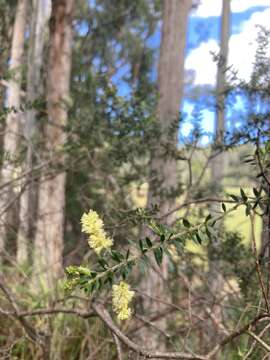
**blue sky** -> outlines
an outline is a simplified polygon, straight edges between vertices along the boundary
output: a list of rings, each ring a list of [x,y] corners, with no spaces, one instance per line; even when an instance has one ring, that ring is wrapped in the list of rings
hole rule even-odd
[[[203,86],[208,85],[214,89],[215,85],[216,71],[216,65],[213,61],[210,51],[218,53],[219,45],[220,16],[222,0],[202,0],[201,5],[196,12],[191,15],[189,21],[189,28],[186,55],[186,69],[195,71],[195,85]],[[241,78],[248,80],[251,71],[255,53],[256,45],[256,35],[257,31],[256,26],[257,24],[269,26],[270,6],[270,0],[232,0],[231,4],[232,6],[231,29],[229,64],[238,70]],[[205,131],[213,132],[214,126],[214,109],[207,107],[203,112],[203,121],[202,125]],[[183,104],[183,110],[187,115],[185,123],[182,128],[182,131],[185,135],[190,129],[190,119],[194,104],[186,98]],[[240,110],[243,106],[243,101],[238,97],[234,106],[234,110]],[[229,111],[227,115],[230,117],[234,111]]]
[[[185,67],[186,70],[193,73],[193,86],[210,89],[215,89],[216,73],[216,65],[210,52],[218,53],[219,49],[219,31],[222,0],[200,0],[201,3],[197,10],[192,12],[189,18],[188,34]],[[255,25],[263,25],[269,28],[270,10],[270,0],[231,0],[232,17],[231,22],[231,34],[229,48],[229,64],[233,66],[238,72],[241,78],[248,80],[252,69],[256,48],[256,37],[258,30]],[[190,85],[186,90],[182,109],[186,116],[181,132],[185,135],[190,131],[191,114],[196,104],[191,100],[189,95],[192,88]],[[214,127],[214,108],[208,105],[202,111],[203,117],[202,126],[205,131],[212,132]],[[121,80],[122,76],[130,70],[124,66],[117,75],[114,80],[118,87],[119,94],[124,96],[129,94],[129,88]],[[148,46],[158,50],[160,43],[160,27],[153,36],[148,40]],[[243,103],[239,97],[235,104],[235,110],[241,110]],[[153,67],[153,78],[156,78],[156,66]],[[202,102],[205,103],[205,96]]]

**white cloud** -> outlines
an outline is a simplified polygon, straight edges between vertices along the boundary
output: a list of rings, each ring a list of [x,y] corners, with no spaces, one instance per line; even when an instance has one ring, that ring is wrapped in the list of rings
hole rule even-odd
[[[192,16],[202,17],[219,16],[220,16],[221,12],[222,4],[222,0],[201,0],[201,2],[197,9],[192,13]]]
[[[240,33],[231,36],[229,44],[229,65],[233,65],[234,69],[238,70],[238,77],[248,80],[251,73],[257,46],[256,40],[258,32],[257,24],[258,24],[269,28],[270,8],[264,11],[254,13],[249,20],[243,23]],[[213,60],[213,56],[209,53],[212,52],[218,53],[219,47],[215,40],[209,40],[208,42],[204,42],[197,48],[192,51],[187,57],[185,65],[186,69],[194,70],[196,71],[195,84],[210,84],[214,85],[216,81],[216,64]]]
[[[194,49],[188,56],[185,63],[185,68],[188,70],[194,70],[196,74],[194,83],[198,85],[207,84],[214,84],[216,77],[216,66],[213,60],[213,55],[212,57],[211,52],[217,53],[219,50],[219,46],[215,40],[210,40],[207,42],[203,42],[199,47]]]
[[[270,0],[233,0],[232,3],[232,12],[236,13],[240,13],[253,7],[259,6],[263,6],[270,7]]]
[[[198,8],[194,11],[192,15],[194,16],[201,17],[220,16],[221,12],[222,4],[222,0],[201,0],[201,3]],[[270,0],[232,0],[231,3],[231,9],[233,13],[240,13],[249,9],[253,7],[260,6],[266,6],[270,7]]]

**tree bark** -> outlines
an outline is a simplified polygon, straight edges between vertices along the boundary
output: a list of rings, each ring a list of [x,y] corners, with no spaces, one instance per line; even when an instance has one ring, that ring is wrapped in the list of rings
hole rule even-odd
[[[220,51],[218,63],[217,77],[216,92],[216,107],[215,130],[215,144],[218,152],[222,150],[223,140],[225,129],[225,99],[226,97],[224,93],[226,85],[226,72],[227,66],[229,45],[230,29],[230,17],[231,12],[230,7],[230,0],[223,0],[222,11],[221,27],[220,42]],[[211,171],[215,189],[218,195],[221,189],[221,185],[223,177],[224,171],[224,154],[221,154],[213,158]]]
[[[36,276],[42,276],[47,286],[52,287],[55,280],[62,271],[63,233],[64,212],[65,204],[65,184],[66,176],[65,172],[62,168],[64,161],[64,155],[61,151],[66,139],[64,128],[67,124],[68,112],[69,89],[71,66],[72,44],[72,20],[74,0],[52,0],[52,15],[50,25],[50,44],[48,65],[47,96],[47,103],[48,121],[45,128],[45,145],[47,158],[52,160],[55,165],[54,159],[57,157],[58,170],[51,165],[50,172],[44,170],[41,179],[39,190],[39,196],[37,228],[35,239],[34,271]]]
[[[1,170],[1,184],[8,184],[13,178],[16,173],[16,166],[15,161],[18,154],[19,135],[22,115],[20,111],[21,97],[22,66],[23,62],[24,44],[25,37],[26,19],[28,0],[18,0],[13,31],[11,52],[9,69],[12,77],[8,84],[7,107],[11,110],[8,115],[6,120],[5,133],[3,143],[3,164]],[[10,201],[10,204],[15,197],[14,183],[10,183],[9,185],[4,187],[0,195],[0,210],[2,213],[0,227],[0,259],[3,260],[3,255],[8,228],[7,224],[10,212],[8,210],[4,211],[5,208]]]
[[[156,118],[157,127],[160,132],[160,142],[156,142],[152,149],[150,168],[150,176],[147,206],[158,205],[160,215],[164,215],[171,209],[175,202],[175,196],[179,185],[177,179],[177,161],[175,155],[175,151],[177,148],[177,138],[184,79],[184,57],[186,42],[186,33],[188,12],[192,4],[192,0],[174,0],[170,1],[164,1],[163,16],[163,23],[160,55],[158,69],[158,94],[159,98],[157,103]]]
[[[37,113],[36,109],[32,108],[26,112],[24,122],[24,137],[27,147],[25,160],[23,166],[24,172],[29,174],[25,179],[25,187],[20,199],[19,227],[17,241],[17,261],[20,266],[28,262],[28,250],[30,238],[31,222],[34,222],[33,215],[34,205],[36,202],[36,194],[37,190],[34,186],[31,176],[31,171],[33,163],[33,155],[34,139],[36,124],[36,117]],[[48,21],[50,16],[51,4],[51,0],[32,0],[32,19],[29,44],[28,56],[27,91],[26,97],[29,103],[33,104],[35,100],[42,96],[43,92],[41,73],[43,62],[43,55],[44,45],[47,34],[47,29]]]
[[[225,155],[222,151],[223,141],[225,130],[225,104],[226,96],[224,92],[226,87],[226,73],[229,47],[230,27],[231,10],[230,5],[231,0],[223,0],[222,7],[220,42],[220,51],[218,65],[216,91],[216,107],[215,130],[215,151],[220,152],[216,157],[213,152],[214,157],[211,166],[212,191],[218,197],[221,195],[225,164]],[[212,291],[211,295],[215,297],[208,300],[213,304],[212,311],[218,323],[222,323],[222,317],[221,296],[224,285],[224,279],[221,273],[222,267],[222,263],[220,260],[214,261],[211,258],[211,252],[215,250],[219,245],[218,239],[214,239],[209,249],[209,269],[208,278],[209,286]],[[213,328],[213,324],[211,320],[207,330],[210,348],[215,341],[218,335],[218,328]],[[220,204],[214,204],[211,207],[211,212],[215,213],[220,208]]]
[[[175,199],[179,193],[179,184],[177,174],[177,160],[175,155],[177,147],[178,128],[180,113],[180,109],[183,91],[184,75],[184,60],[186,41],[186,34],[188,14],[192,4],[192,0],[172,0],[163,2],[163,23],[160,54],[158,69],[158,100],[156,112],[156,121],[157,127],[160,132],[159,141],[154,139],[155,143],[151,150],[150,171],[150,176],[147,203],[148,209],[153,205],[158,205],[158,215],[163,216],[171,210],[175,203]],[[162,266],[158,269],[153,263],[153,267],[145,277],[142,285],[144,292],[155,297],[161,297],[168,294],[165,290],[164,280],[167,276],[167,264],[164,258]],[[162,311],[160,304],[153,303],[146,298],[144,302],[145,311],[154,313]],[[150,338],[148,333],[144,333],[140,335],[147,340],[147,346],[154,348],[158,345],[158,339],[154,336]],[[165,215],[164,220],[169,224],[172,220],[172,216],[166,217]],[[146,230],[143,235],[149,236]],[[160,322],[160,326],[165,325]]]

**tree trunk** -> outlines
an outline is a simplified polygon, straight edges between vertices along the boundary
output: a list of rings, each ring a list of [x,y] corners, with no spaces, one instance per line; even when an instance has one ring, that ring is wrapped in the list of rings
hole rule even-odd
[[[229,42],[230,32],[230,0],[223,0],[222,11],[221,27],[220,44],[220,51],[218,63],[217,79],[216,90],[216,108],[215,131],[215,144],[218,151],[222,151],[223,139],[224,134],[225,130],[225,94],[224,94],[226,83],[226,73],[228,57]],[[217,195],[220,193],[222,180],[223,180],[224,168],[224,154],[221,154],[213,158],[211,172],[212,170],[212,177]]]
[[[36,276],[45,276],[45,285],[52,287],[54,280],[58,277],[62,270],[63,234],[63,230],[65,199],[65,184],[66,176],[65,172],[62,168],[64,161],[64,156],[61,151],[66,139],[65,133],[63,128],[66,126],[68,113],[67,105],[69,98],[69,89],[71,66],[72,44],[72,26],[73,0],[52,0],[52,14],[50,26],[50,45],[48,65],[47,96],[47,103],[48,121],[45,128],[45,152],[47,159],[52,161],[49,172],[45,170],[42,175],[39,190],[39,196],[37,228],[35,239],[34,271]],[[58,169],[54,168],[56,156]]]
[[[160,131],[160,142],[156,142],[152,150],[150,168],[150,176],[147,206],[158,204],[160,215],[164,215],[171,209],[175,202],[175,196],[178,189],[177,172],[177,162],[175,156],[175,151],[177,147],[177,140],[180,109],[183,90],[184,74],[184,57],[186,41],[186,33],[188,12],[191,7],[191,0],[174,0],[170,1],[164,1],[163,18],[163,24],[160,55],[158,70],[158,93],[159,97],[158,101],[156,114],[158,131]]]
[[[147,205],[148,209],[153,205],[158,205],[158,215],[163,216],[167,214],[174,206],[178,191],[179,185],[177,175],[177,161],[175,155],[175,151],[177,148],[177,140],[180,109],[183,91],[184,75],[184,60],[186,41],[186,34],[188,14],[192,4],[192,0],[172,0],[163,2],[163,23],[160,54],[158,70],[158,93],[159,97],[157,105],[156,116],[157,127],[160,132],[159,142],[153,139],[155,143],[151,150],[150,175]],[[167,264],[165,260],[160,268],[155,270],[155,264],[145,278],[142,286],[144,291],[149,295],[160,298],[165,295],[168,296],[164,286],[164,280],[167,276]],[[156,313],[162,310],[161,304],[150,301],[146,298],[144,304],[147,314]],[[149,338],[149,334],[145,333],[141,335],[147,340],[147,346],[155,348],[160,347],[157,337],[153,337]],[[170,223],[173,216],[165,216],[164,222]],[[145,230],[143,235],[150,235]]]
[[[212,190],[217,197],[220,196],[222,189],[222,183],[224,175],[225,159],[225,155],[222,151],[223,141],[225,129],[225,101],[226,97],[224,93],[226,84],[226,73],[229,47],[230,27],[230,19],[231,15],[230,6],[230,0],[223,0],[220,39],[220,51],[218,65],[216,91],[216,107],[215,130],[215,149],[213,153],[214,157],[211,166]],[[224,279],[221,273],[222,267],[221,261],[211,261],[211,252],[220,245],[218,239],[214,239],[209,249],[209,269],[208,278],[209,286],[212,291],[211,294],[215,297],[208,300],[213,304],[212,311],[218,323],[222,323],[221,297],[222,291],[224,285]],[[208,335],[210,348],[216,340],[218,335],[218,328],[213,328],[213,323],[211,320],[207,331]],[[214,215],[220,209],[220,204],[214,204],[210,207]],[[221,152],[216,157],[215,152]]]
[[[22,167],[23,167],[24,172],[30,174],[25,177],[25,187],[20,199],[19,228],[17,242],[17,261],[20,266],[28,262],[28,250],[30,235],[30,224],[35,221],[32,216],[34,211],[33,206],[36,202],[36,191],[31,178],[31,172],[33,161],[33,155],[34,137],[36,125],[36,109],[32,108],[26,112],[24,123],[24,136],[27,148],[25,161]],[[51,1],[47,0],[40,1],[38,0],[33,0],[32,5],[32,19],[28,55],[27,99],[27,101],[31,104],[43,94],[43,88],[41,78],[41,73],[43,61],[43,52],[45,39],[47,35],[47,26],[50,15]]]
[[[6,121],[5,133],[3,143],[3,163],[1,171],[1,184],[9,184],[2,189],[0,196],[0,209],[1,213],[0,234],[0,259],[3,260],[3,255],[8,228],[7,224],[9,216],[9,212],[6,208],[8,203],[12,205],[15,201],[14,183],[11,182],[16,172],[16,165],[14,161],[18,153],[19,134],[20,130],[21,114],[19,110],[21,102],[21,90],[22,70],[24,47],[24,38],[26,23],[26,19],[28,0],[18,0],[15,18],[12,40],[10,63],[9,69],[12,76],[8,86],[7,105],[9,109],[15,109],[8,114]]]

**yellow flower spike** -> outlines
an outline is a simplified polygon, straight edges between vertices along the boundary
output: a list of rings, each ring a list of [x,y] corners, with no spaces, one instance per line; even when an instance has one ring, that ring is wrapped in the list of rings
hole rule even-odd
[[[116,313],[119,320],[126,320],[130,318],[132,313],[130,307],[129,309],[129,304],[134,296],[134,291],[131,291],[129,285],[123,281],[121,281],[119,285],[113,285],[112,290],[112,301],[113,309]]]
[[[82,232],[87,233],[89,236],[88,244],[99,256],[100,252],[104,249],[107,249],[111,247],[113,243],[112,239],[108,237],[104,229],[103,228],[104,225],[102,220],[96,212],[90,209],[88,213],[84,213],[81,219],[82,228]]]

